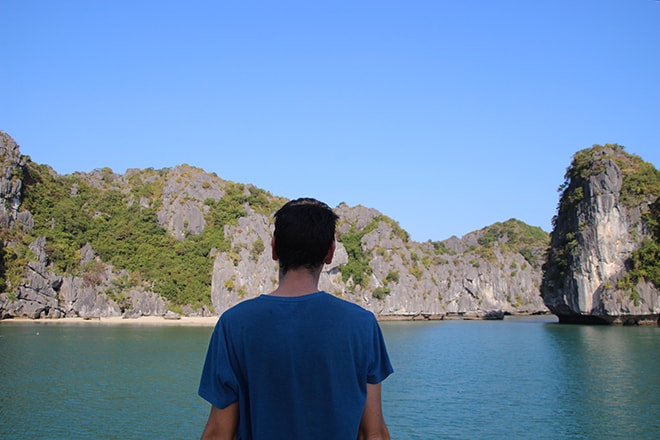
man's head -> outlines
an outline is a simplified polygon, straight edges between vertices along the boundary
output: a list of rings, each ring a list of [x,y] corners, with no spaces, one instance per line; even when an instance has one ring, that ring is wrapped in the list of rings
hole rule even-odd
[[[300,198],[287,203],[274,214],[275,222],[273,253],[274,258],[279,259],[280,271],[283,275],[290,269],[304,268],[311,269],[317,268],[325,262],[333,245],[335,236],[335,228],[338,217],[326,204],[311,198]]]

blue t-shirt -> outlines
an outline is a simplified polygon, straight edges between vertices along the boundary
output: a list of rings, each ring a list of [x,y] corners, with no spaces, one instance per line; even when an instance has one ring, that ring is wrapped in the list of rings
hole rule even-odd
[[[357,437],[359,425],[366,400],[366,383],[376,384],[381,382],[393,371],[379,326],[373,314],[357,305],[340,299],[322,291],[298,297],[281,297],[265,295],[240,303],[223,313],[213,331],[199,387],[199,395],[220,409],[239,401],[239,439],[278,439],[353,440]]]

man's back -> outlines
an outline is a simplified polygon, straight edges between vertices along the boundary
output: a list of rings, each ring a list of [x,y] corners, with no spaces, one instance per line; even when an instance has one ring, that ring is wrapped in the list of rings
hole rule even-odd
[[[331,264],[336,247],[335,236],[338,217],[326,204],[311,198],[300,198],[286,203],[274,215],[275,225],[271,246],[271,256],[279,264],[279,280],[277,288],[270,294],[240,303],[224,313],[219,320],[211,339],[200,383],[199,394],[213,405],[202,435],[203,439],[269,439],[310,439],[353,440],[357,438],[390,439],[382,412],[381,383],[392,371],[380,329],[373,314],[357,306],[317,290],[323,264]]]
[[[373,314],[354,304],[346,302],[324,292],[319,292],[295,297],[283,297],[264,295],[242,303],[224,313],[214,331],[200,385],[200,395],[220,409],[238,400],[240,409],[239,438],[293,439],[297,438],[332,439],[356,439],[365,401],[367,383],[376,384],[385,379],[392,371],[380,330]]]

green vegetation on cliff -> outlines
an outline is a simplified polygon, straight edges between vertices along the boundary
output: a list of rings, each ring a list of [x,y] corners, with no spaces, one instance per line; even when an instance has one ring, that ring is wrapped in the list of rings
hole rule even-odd
[[[574,155],[571,165],[566,171],[564,183],[560,187],[558,191],[562,193],[560,200],[560,210],[575,207],[584,197],[583,183],[589,178],[605,172],[605,161],[613,161],[618,166],[622,173],[623,179],[620,196],[620,201],[629,207],[645,202],[653,202],[660,193],[660,172],[650,163],[643,161],[639,156],[625,152],[625,147],[615,144],[607,144],[603,146],[598,145],[579,151]]]
[[[648,229],[652,237],[644,240],[639,248],[633,252],[631,259],[631,268],[624,278],[620,281],[618,287],[627,290],[631,291],[640,279],[644,279],[653,283],[655,287],[660,289],[660,198],[657,198],[655,202],[650,206],[649,212],[645,214]],[[657,181],[660,182],[660,177]]]
[[[347,282],[350,278],[354,284],[365,286],[366,277],[372,274],[372,269],[370,265],[370,259],[362,246],[362,240],[365,235],[375,230],[382,221],[391,228],[391,235],[400,239],[406,244],[409,240],[409,236],[407,232],[401,228],[399,224],[390,218],[383,215],[379,215],[374,217],[368,225],[359,231],[353,223],[348,231],[339,237],[339,241],[344,245],[348,255],[348,262],[340,267],[343,282]],[[373,295],[381,300],[388,292],[380,291]]]
[[[373,231],[377,227],[379,222],[384,217],[376,217],[364,228],[359,231],[353,223],[348,231],[339,237],[339,241],[342,243],[348,254],[348,262],[340,267],[343,282],[347,282],[350,278],[355,285],[364,285],[365,278],[372,274],[372,270],[369,263],[370,261],[367,254],[362,247],[362,239],[368,233]]]
[[[258,212],[272,213],[280,201],[264,191],[250,186],[225,181],[223,197],[217,200],[206,200],[205,204],[209,209],[205,219],[207,226],[200,235],[187,235],[184,240],[177,240],[158,223],[157,212],[160,206],[166,170],[157,171],[149,170],[130,176],[128,190],[115,182],[110,169],[100,170],[100,180],[93,185],[80,174],[58,176],[48,167],[27,161],[24,179],[24,198],[21,209],[30,211],[34,219],[34,229],[21,236],[21,244],[13,248],[14,258],[10,259],[8,273],[19,273],[24,270],[27,258],[18,258],[27,253],[27,246],[38,236],[46,237],[48,258],[58,273],[82,276],[88,283],[95,283],[104,267],[98,264],[80,265],[80,250],[86,243],[90,244],[102,262],[113,264],[115,270],[126,270],[130,275],[122,281],[122,288],[141,285],[151,288],[175,305],[189,304],[196,306],[210,303],[212,260],[210,253],[212,248],[229,252],[230,243],[224,236],[224,225],[235,225],[240,217],[247,215],[245,205]],[[138,198],[145,198],[149,203],[135,203]]]
[[[516,219],[510,219],[502,223],[498,222],[488,227],[482,229],[483,235],[478,239],[478,243],[482,246],[482,253],[486,253],[491,252],[495,244],[502,248],[514,253],[520,253],[532,267],[540,267],[542,257],[537,250],[547,247],[549,240],[549,235],[539,227],[530,226]]]

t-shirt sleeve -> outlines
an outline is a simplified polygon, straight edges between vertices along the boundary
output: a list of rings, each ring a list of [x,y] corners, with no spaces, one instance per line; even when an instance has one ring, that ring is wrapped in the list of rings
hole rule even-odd
[[[390,361],[387,351],[383,335],[379,325],[374,317],[373,324],[372,339],[371,343],[372,347],[372,357],[369,370],[367,376],[367,382],[371,384],[378,384],[384,380],[394,371]]]
[[[214,406],[222,409],[238,400],[239,388],[235,373],[232,368],[232,364],[230,360],[231,354],[226,332],[221,318],[213,331],[207,352],[198,390],[198,394]]]

